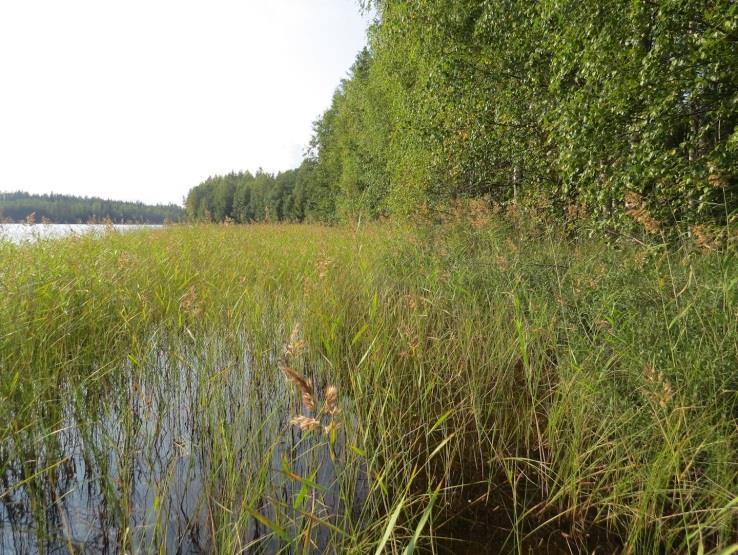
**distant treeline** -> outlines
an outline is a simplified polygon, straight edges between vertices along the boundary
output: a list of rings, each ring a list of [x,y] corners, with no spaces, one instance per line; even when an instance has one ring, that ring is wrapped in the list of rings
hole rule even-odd
[[[556,219],[585,217],[603,226],[642,226],[650,231],[708,223],[723,226],[738,213],[738,3],[732,0],[591,1],[376,0],[363,3],[376,9],[376,20],[369,32],[369,43],[337,90],[331,106],[315,124],[313,140],[305,163],[294,172],[277,176],[231,176],[211,178],[190,195],[189,216],[220,221],[227,215],[241,222],[269,218],[326,220],[409,213],[459,198],[484,198],[497,205],[538,206]]]
[[[32,219],[38,222],[47,221],[53,223],[81,223],[110,221],[117,223],[161,224],[167,222],[176,222],[184,220],[184,210],[176,205],[148,205],[138,202],[114,201],[91,197],[80,197],[64,195],[34,195],[22,192],[0,193],[0,222],[24,222]]]
[[[253,174],[249,172],[233,173],[223,176],[211,177],[189,192],[186,202],[186,209],[189,217],[197,221],[212,221],[221,222],[229,220],[239,223],[245,223],[261,221],[302,221],[312,214],[314,199],[306,189],[309,179],[310,163],[306,162],[299,169],[286,171],[275,175],[260,171]],[[331,211],[325,211],[326,216]]]

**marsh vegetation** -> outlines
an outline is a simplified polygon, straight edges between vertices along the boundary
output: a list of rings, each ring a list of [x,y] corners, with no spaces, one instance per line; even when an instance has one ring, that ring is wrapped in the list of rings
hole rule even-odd
[[[374,224],[357,228],[279,225],[178,227],[0,245],[0,548],[4,552],[394,552],[532,552],[721,553],[738,541],[738,265],[734,252],[679,245],[574,239],[521,222],[514,224],[472,214],[434,225]]]

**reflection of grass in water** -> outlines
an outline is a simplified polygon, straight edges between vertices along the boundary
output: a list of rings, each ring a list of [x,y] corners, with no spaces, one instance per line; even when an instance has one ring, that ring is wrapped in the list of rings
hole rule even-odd
[[[0,493],[5,492],[2,517],[33,534],[3,535],[3,542],[42,542],[51,538],[71,550],[85,539],[121,549],[254,550],[402,551],[406,546],[435,544],[460,552],[456,539],[475,539],[502,550],[625,549],[634,552],[715,550],[735,542],[738,486],[736,455],[737,270],[735,254],[581,243],[489,225],[478,228],[461,222],[434,228],[370,227],[360,231],[304,226],[192,227],[47,241],[20,247],[0,243]],[[333,395],[341,412],[339,429],[307,431],[289,425],[294,416],[317,417]],[[284,367],[311,382],[313,410],[285,378]]]

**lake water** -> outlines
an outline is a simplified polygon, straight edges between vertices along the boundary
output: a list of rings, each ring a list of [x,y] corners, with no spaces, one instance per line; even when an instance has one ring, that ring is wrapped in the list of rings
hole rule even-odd
[[[109,368],[82,388],[62,383],[58,403],[41,416],[52,433],[39,436],[22,429],[0,442],[0,553],[16,554],[45,553],[53,554],[98,553],[154,553],[161,547],[167,553],[197,554],[213,552],[218,541],[211,533],[211,524],[239,509],[245,500],[267,519],[286,519],[299,525],[303,518],[302,484],[290,476],[310,476],[317,486],[303,503],[310,512],[316,504],[328,522],[341,522],[341,515],[350,510],[356,523],[368,491],[367,477],[353,460],[341,437],[336,441],[333,458],[321,434],[303,435],[287,421],[298,411],[292,389],[278,370],[261,367],[254,373],[245,337],[235,338],[238,349],[215,336],[191,346],[169,338],[148,359]],[[234,520],[243,543],[254,547],[246,552],[271,553],[280,550],[280,541],[260,519],[242,516]],[[331,532],[326,526],[316,526],[312,538],[317,552],[323,552]],[[340,492],[352,491],[355,506],[346,507]],[[347,423],[349,409],[341,418]]]
[[[76,234],[102,233],[110,226],[104,225],[82,224],[36,224],[32,225],[22,224],[0,224],[0,240],[8,240],[15,243],[40,239],[59,238]],[[112,226],[119,231],[125,231],[146,228],[157,228],[163,226],[157,225],[116,225]]]

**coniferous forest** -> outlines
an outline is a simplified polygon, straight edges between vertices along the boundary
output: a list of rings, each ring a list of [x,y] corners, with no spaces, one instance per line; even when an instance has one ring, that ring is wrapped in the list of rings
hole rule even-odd
[[[486,2],[478,0],[368,0],[363,6],[376,12],[366,48],[358,56],[347,78],[339,84],[329,109],[315,122],[313,140],[300,168],[277,176],[260,173],[214,177],[192,190],[186,203],[189,216],[198,220],[250,222],[264,220],[329,221],[412,213],[457,199],[482,198],[491,204],[541,208],[557,221],[584,219],[599,228],[643,227],[684,231],[697,224],[724,226],[738,207],[738,5],[731,0],[694,0],[579,2],[565,0]]]
[[[183,220],[184,214],[182,208],[176,205],[148,205],[138,202],[126,202],[56,194],[34,195],[22,192],[0,193],[0,222],[24,222],[30,219],[38,222],[45,221],[53,223],[81,223],[111,221],[115,223],[160,224],[167,222],[177,222]]]

